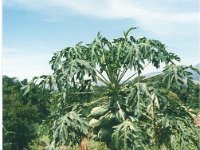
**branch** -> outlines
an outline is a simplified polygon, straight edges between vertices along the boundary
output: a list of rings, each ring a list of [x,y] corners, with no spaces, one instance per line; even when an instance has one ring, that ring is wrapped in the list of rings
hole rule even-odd
[[[135,73],[132,75],[121,84],[123,86],[126,82],[127,84],[127,80],[128,81],[138,73]],[[145,65],[143,69],[147,67],[150,63],[150,62],[146,65]]]
[[[100,80],[103,80],[104,78],[105,82],[109,83],[108,82],[108,81],[101,73],[101,72],[96,69],[96,70],[100,75],[103,79]],[[96,77],[101,78],[99,76]]]
[[[119,83],[127,71],[128,69],[127,68],[123,70],[118,80]]]
[[[132,75],[121,84],[122,86],[134,76],[138,73],[135,73]]]
[[[108,99],[110,97],[107,96],[105,96],[101,98],[96,100],[82,105],[83,106],[89,106],[104,99]]]
[[[112,81],[112,72],[111,74],[110,69],[108,65],[106,65],[106,68],[108,68],[104,70],[106,73],[110,81],[111,83]]]
[[[107,85],[108,85],[107,79],[106,81],[102,79],[102,78],[97,75],[96,75],[99,80]]]
[[[91,102],[83,104],[78,104],[77,107],[79,110],[78,111],[79,113],[82,109],[82,107],[87,107],[92,105],[93,104],[94,104],[103,100],[109,99],[109,97],[107,96],[105,96],[101,98]],[[86,117],[90,117],[90,113],[89,115]]]

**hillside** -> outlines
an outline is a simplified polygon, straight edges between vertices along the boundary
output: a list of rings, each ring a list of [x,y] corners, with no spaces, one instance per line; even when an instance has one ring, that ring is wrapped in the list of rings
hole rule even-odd
[[[192,79],[193,79],[195,83],[200,83],[200,75],[197,75],[199,74],[191,69],[188,69],[188,71],[192,73]],[[150,72],[144,75],[147,77],[150,77],[160,73],[162,72],[157,71],[159,72]],[[195,65],[193,66],[200,70],[200,63],[199,63]]]
[[[198,73],[190,69],[190,71],[193,75],[192,76],[193,80],[198,81],[200,81],[200,75],[198,75]],[[195,67],[199,69],[200,69],[200,63],[194,66]]]

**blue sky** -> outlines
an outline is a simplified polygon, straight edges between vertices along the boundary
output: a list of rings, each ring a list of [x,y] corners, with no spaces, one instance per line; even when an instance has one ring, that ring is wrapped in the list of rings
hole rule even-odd
[[[175,53],[181,57],[182,61],[181,63],[186,65],[199,63],[200,54],[199,35],[199,17],[198,0],[127,0],[83,0],[42,0],[4,0],[3,3],[3,53],[2,51],[3,63],[2,70],[4,74],[17,77],[21,79],[46,74],[50,74],[50,67],[48,63],[51,58],[53,53],[68,46],[72,46],[80,41],[85,43],[89,43],[95,38],[98,31],[100,31],[105,36],[111,39],[121,36],[129,27],[140,27],[135,31],[131,33],[137,37],[144,36],[154,39],[157,39],[167,45],[169,51]],[[153,71],[150,67],[147,71]]]

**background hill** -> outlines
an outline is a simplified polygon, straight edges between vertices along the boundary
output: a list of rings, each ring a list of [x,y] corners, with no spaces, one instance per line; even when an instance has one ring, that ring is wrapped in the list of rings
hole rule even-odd
[[[191,69],[188,69],[188,71],[192,73],[192,77],[195,83],[200,83],[200,75],[197,75],[199,74]],[[159,72],[152,72],[145,74],[146,77],[150,77],[160,73],[162,72],[157,71]],[[200,70],[200,63],[199,63],[195,65],[193,66]]]
[[[193,75],[192,76],[193,80],[200,81],[200,75],[198,75],[198,73],[190,69],[190,71]],[[198,68],[200,71],[200,63],[194,66],[194,67]]]

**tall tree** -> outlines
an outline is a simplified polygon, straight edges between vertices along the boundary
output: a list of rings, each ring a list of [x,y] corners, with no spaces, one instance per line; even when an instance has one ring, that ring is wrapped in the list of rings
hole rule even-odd
[[[95,103],[99,106],[91,109],[89,126],[91,127],[96,139],[105,141],[111,149],[127,150],[130,149],[161,149],[164,147],[168,149],[187,149],[192,145],[199,147],[198,142],[198,136],[196,129],[193,125],[193,114],[192,110],[182,103],[173,91],[171,91],[172,86],[184,88],[188,87],[188,82],[191,78],[186,66],[179,66],[174,64],[181,59],[176,55],[167,51],[166,46],[157,40],[148,39],[144,37],[136,39],[135,37],[129,35],[129,32],[137,28],[131,28],[120,38],[114,39],[110,41],[99,33],[92,43],[86,45],[79,43],[72,47],[68,47],[54,54],[50,62],[53,74],[49,76],[43,76],[32,80],[33,83],[38,83],[43,87],[52,89],[53,93],[57,95],[55,99],[56,104],[55,111],[57,114],[55,118],[52,139],[53,147],[64,144],[70,145],[78,143],[80,139],[79,134],[87,135],[86,124],[84,118],[82,120],[76,112],[80,113],[84,106],[90,106]],[[160,69],[160,64],[164,64],[165,68],[162,73],[160,82],[166,83],[166,89],[164,90],[156,86],[156,84],[141,76],[148,64]],[[101,82],[106,88],[97,100],[88,102],[83,96],[88,95],[92,96],[96,92],[93,87]],[[131,71],[131,75],[127,78],[124,78],[128,71]],[[75,100],[76,98],[80,101]]]

